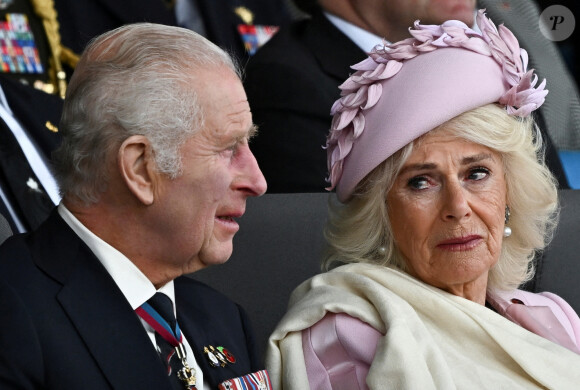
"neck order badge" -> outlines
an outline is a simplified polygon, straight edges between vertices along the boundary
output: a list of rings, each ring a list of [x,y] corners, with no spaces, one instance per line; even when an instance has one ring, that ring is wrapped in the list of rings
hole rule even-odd
[[[186,390],[191,390],[196,389],[196,382],[195,369],[188,366],[186,352],[182,342],[182,334],[178,324],[175,321],[175,330],[173,330],[168,321],[159,314],[150,304],[146,302],[136,309],[136,313],[155,330],[155,332],[174,348],[175,353],[181,362],[182,368],[177,371],[177,376],[183,384]],[[167,363],[169,363],[173,353],[167,357]]]

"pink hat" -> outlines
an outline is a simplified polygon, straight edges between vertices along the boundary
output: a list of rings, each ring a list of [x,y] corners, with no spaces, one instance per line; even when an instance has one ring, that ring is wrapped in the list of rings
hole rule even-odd
[[[482,33],[478,33],[459,21],[448,21],[440,25],[420,25],[417,21],[410,31],[413,37],[393,44],[379,45],[372,50],[368,58],[352,67],[356,71],[340,87],[342,96],[332,107],[333,120],[327,143],[330,190],[335,188],[340,202],[348,200],[359,182],[378,165],[406,145],[427,132],[462,113],[487,104],[496,102],[506,105],[507,114],[524,117],[541,106],[548,91],[544,89],[545,79],[536,89],[537,76],[527,69],[527,52],[519,47],[518,41],[504,25],[497,27],[479,10],[476,21]]]

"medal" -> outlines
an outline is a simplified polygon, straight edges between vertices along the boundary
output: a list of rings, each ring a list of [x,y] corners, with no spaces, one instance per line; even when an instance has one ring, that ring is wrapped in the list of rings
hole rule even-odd
[[[218,387],[218,390],[245,390],[249,389],[266,390],[272,390],[272,386],[270,381],[269,376],[266,370],[262,370],[257,372],[251,373],[240,377],[232,378],[222,382]]]
[[[237,25],[238,32],[243,42],[247,53],[251,56],[279,30],[279,26],[255,25],[254,22],[254,13],[246,7],[241,6],[234,8],[234,13],[244,22]]]
[[[247,53],[250,55],[254,55],[258,49],[268,41],[279,30],[279,26],[271,26],[247,24],[239,24],[237,28]]]
[[[234,12],[244,23],[248,25],[252,25],[253,24],[254,16],[253,12],[246,7],[242,6],[241,6],[234,8]]]
[[[196,382],[195,369],[190,368],[187,362],[186,353],[185,348],[181,342],[175,349],[177,356],[180,359],[183,366],[177,373],[177,377],[182,381],[184,385],[186,390],[192,390],[196,389]]]
[[[226,359],[226,358],[222,352],[210,345],[210,350],[216,357],[220,362],[220,366],[224,367],[226,366],[228,362]]]
[[[209,346],[204,346],[204,353],[209,362],[212,367],[217,367],[219,366],[224,367],[228,364],[235,364],[236,360],[235,356],[227,349],[222,346],[215,347],[211,345],[207,345]]]
[[[209,362],[209,364],[213,367],[217,367],[221,364],[220,363],[218,359],[212,351],[206,346],[205,348],[204,346],[204,353]],[[211,348],[213,349],[214,348],[210,345]]]
[[[177,356],[180,361],[182,368],[175,367],[176,375],[178,379],[182,382],[186,390],[196,390],[196,374],[195,369],[190,367],[187,361],[187,353],[183,343],[183,336],[177,322],[174,329],[164,317],[159,314],[155,308],[146,302],[134,311],[157,332],[156,333],[160,336],[170,345],[175,349],[168,355],[166,362],[169,368],[168,375],[170,375],[172,367],[170,361],[173,356]],[[162,351],[158,344],[158,352]]]
[[[218,346],[217,349],[219,351],[224,355],[228,362],[234,364],[236,361],[236,359],[234,355],[228,350],[222,346]]]

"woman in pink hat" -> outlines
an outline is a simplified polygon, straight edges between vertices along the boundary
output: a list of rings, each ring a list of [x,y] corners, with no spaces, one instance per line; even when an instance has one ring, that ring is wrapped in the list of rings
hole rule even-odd
[[[494,25],[481,10],[476,18],[480,33],[455,20],[438,26],[415,24],[411,38],[374,49],[366,60],[352,67],[357,71],[341,86],[342,96],[332,108],[334,118],[327,145],[330,181],[340,203],[332,204],[326,235],[329,248],[323,264],[328,271],[305,282],[294,291],[288,311],[271,337],[266,361],[275,389],[439,389],[542,388],[573,389],[580,383],[580,318],[562,298],[550,293],[533,294],[517,288],[532,277],[534,252],[545,247],[556,224],[558,211],[556,182],[544,163],[542,140],[530,114],[542,104],[548,91],[527,66],[527,54],[507,27]]]

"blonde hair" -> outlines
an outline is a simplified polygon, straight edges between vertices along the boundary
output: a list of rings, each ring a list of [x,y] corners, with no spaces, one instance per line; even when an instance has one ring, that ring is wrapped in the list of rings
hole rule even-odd
[[[543,142],[532,118],[520,119],[507,115],[505,107],[494,104],[489,104],[464,113],[432,130],[436,131],[442,129],[459,138],[485,146],[500,153],[504,166],[507,190],[507,202],[511,211],[509,225],[514,233],[508,238],[504,239],[499,261],[489,272],[488,289],[512,289],[531,279],[534,273],[533,261],[536,251],[543,249],[551,239],[558,217],[557,185],[553,176],[545,164]],[[411,153],[419,138],[394,154],[372,171],[358,184],[352,197],[345,205],[333,201],[329,206],[329,219],[325,231],[328,247],[323,262],[323,270],[345,263],[362,262],[377,264],[406,270],[405,261],[397,249],[392,236],[386,196],[405,161]]]

